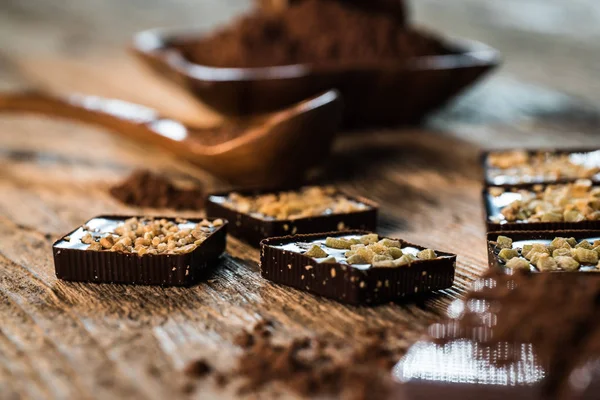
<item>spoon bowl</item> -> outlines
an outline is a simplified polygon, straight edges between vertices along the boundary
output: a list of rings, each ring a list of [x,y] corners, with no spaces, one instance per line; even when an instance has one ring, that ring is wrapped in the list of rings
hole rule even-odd
[[[223,126],[214,128],[199,128],[189,127],[179,121],[161,116],[158,112],[150,108],[120,100],[75,94],[61,97],[39,92],[0,93],[0,112],[32,112],[100,125],[115,133],[143,143],[159,146],[200,167],[222,179],[238,185],[249,186],[277,185],[301,182],[308,170],[319,165],[329,155],[335,134],[338,128],[342,112],[341,98],[337,91],[327,91],[279,111],[259,116],[227,121]],[[214,143],[214,139],[207,143],[207,133],[214,129],[229,129],[238,132],[222,142]]]
[[[443,41],[448,54],[415,58],[406,63],[386,62],[369,63],[365,62],[339,63],[324,65],[303,64],[254,68],[220,68],[197,64],[187,60],[181,46],[190,40],[202,38],[202,33],[192,29],[157,29],[140,32],[133,37],[132,52],[159,75],[175,83],[194,95],[202,102],[222,114],[230,116],[244,116],[269,112],[295,103],[323,91],[335,88],[341,92],[345,104],[343,121],[346,127],[383,126],[412,124],[419,121],[430,112],[438,108],[500,63],[497,50],[477,42],[458,39],[447,39]]]

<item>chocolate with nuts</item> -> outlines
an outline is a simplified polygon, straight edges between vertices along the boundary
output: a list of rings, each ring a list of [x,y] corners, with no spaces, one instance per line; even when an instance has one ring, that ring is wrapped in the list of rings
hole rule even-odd
[[[353,304],[375,304],[398,300],[406,296],[425,293],[450,287],[453,283],[456,255],[431,250],[396,239],[380,238],[377,234],[361,231],[351,231],[320,234],[301,235],[266,239],[261,242],[261,275],[272,281],[331,298],[341,302]]]
[[[93,219],[53,244],[54,259],[57,277],[61,279],[79,281],[168,285],[189,285],[198,281],[206,268],[214,264],[225,248],[226,220],[188,220],[163,218],[100,216]]]
[[[348,195],[332,187],[319,187],[311,186],[296,190],[276,191],[253,191],[233,192],[209,195],[206,206],[207,216],[215,218],[223,218],[231,221],[230,234],[256,246],[265,238],[297,234],[312,233],[352,229],[363,229],[372,230],[376,228],[378,205],[367,199]]]
[[[564,181],[573,181],[579,179],[592,179],[596,181],[600,181],[600,150],[520,150],[501,150],[484,153],[484,165],[486,182],[490,185],[509,185],[533,183],[552,183]]]
[[[503,269],[507,272],[512,273],[517,270],[525,270],[535,272],[600,272],[600,231],[570,231],[514,231],[492,232],[488,234],[488,254],[490,267]]]
[[[516,230],[527,229],[531,230],[550,229],[593,229],[600,226],[600,187],[588,180],[579,180],[571,183],[548,185],[539,185],[496,187],[489,187],[484,190],[484,200],[486,205],[488,230]]]

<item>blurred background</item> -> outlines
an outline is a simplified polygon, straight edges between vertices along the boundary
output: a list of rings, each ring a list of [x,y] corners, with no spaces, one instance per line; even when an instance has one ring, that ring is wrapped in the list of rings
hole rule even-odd
[[[414,22],[444,34],[461,36],[479,40],[501,51],[504,61],[503,67],[478,88],[439,116],[437,123],[447,127],[467,123],[529,123],[537,119],[544,125],[559,122],[568,129],[580,130],[594,128],[598,120],[595,105],[600,102],[600,83],[597,78],[600,68],[600,4],[594,0],[453,0],[412,0],[410,6]],[[210,29],[249,9],[253,3],[249,0],[0,0],[0,78],[1,90],[25,81],[64,92],[71,90],[122,98],[158,107],[173,116],[185,116],[189,120],[191,105],[182,93],[166,101],[142,94],[133,82],[142,74],[123,47],[135,32],[153,27],[194,26]],[[212,124],[206,113],[202,113],[201,124]],[[161,86],[153,80],[146,88],[150,91]],[[103,68],[119,69],[110,74],[100,74]]]

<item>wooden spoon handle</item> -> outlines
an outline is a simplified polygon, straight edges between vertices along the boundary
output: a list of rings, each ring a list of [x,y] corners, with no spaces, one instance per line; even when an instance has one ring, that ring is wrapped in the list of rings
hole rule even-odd
[[[119,100],[76,94],[61,97],[34,91],[15,93],[0,93],[0,112],[31,112],[55,117],[59,117],[100,126],[120,135],[137,140],[168,147],[179,150],[181,142],[187,139],[189,135],[188,128],[178,121],[163,118],[153,109],[140,105]]]

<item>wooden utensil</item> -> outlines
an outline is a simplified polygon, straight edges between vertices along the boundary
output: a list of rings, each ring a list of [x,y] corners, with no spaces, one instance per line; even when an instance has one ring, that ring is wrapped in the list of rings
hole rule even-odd
[[[178,45],[192,39],[197,39],[203,35],[196,30],[184,29],[168,30],[151,30],[138,33],[133,40],[132,51],[145,63],[161,76],[177,84],[220,113],[231,116],[244,116],[276,110],[331,88],[339,89],[344,99],[344,124],[348,127],[403,125],[416,123],[429,113],[441,106],[465,88],[499,64],[499,52],[485,45],[468,40],[446,39],[444,43],[450,54],[416,58],[406,63],[336,64],[319,66],[303,64],[257,68],[219,68],[196,64],[187,60]]]
[[[160,146],[223,179],[239,185],[277,185],[295,183],[302,179],[307,170],[318,165],[328,156],[342,113],[340,93],[332,90],[313,97],[280,111],[261,116],[227,122],[235,129],[246,130],[243,134],[219,144],[209,145],[203,144],[202,137],[209,130],[189,127],[177,120],[162,117],[153,109],[119,100],[81,95],[59,97],[37,92],[30,92],[11,94],[0,94],[0,112],[20,111],[40,113],[100,125],[118,134],[140,142]]]

